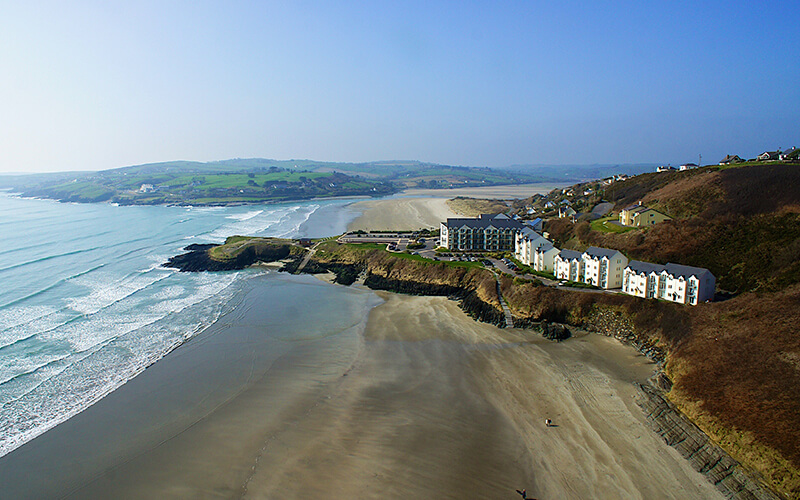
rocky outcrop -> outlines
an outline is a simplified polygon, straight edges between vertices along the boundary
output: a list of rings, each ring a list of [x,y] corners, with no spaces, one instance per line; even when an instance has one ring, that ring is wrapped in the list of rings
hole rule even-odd
[[[694,469],[702,474],[728,498],[738,500],[780,500],[777,496],[759,484],[759,482],[744,471],[741,465],[715,444],[671,403],[665,399],[659,390],[651,386],[638,384],[639,392],[637,402],[644,411],[648,421],[653,429],[657,433],[671,446],[690,462]]]
[[[193,244],[183,248],[188,252],[170,258],[163,266],[177,269],[182,272],[223,271],[240,270],[259,262],[272,262],[288,258],[292,252],[290,244],[263,245],[246,247],[233,258],[225,260],[212,259],[208,251],[220,245],[208,244]]]
[[[543,337],[552,340],[560,341],[565,340],[571,337],[571,332],[565,325],[556,323],[550,323],[543,320],[539,326]]]

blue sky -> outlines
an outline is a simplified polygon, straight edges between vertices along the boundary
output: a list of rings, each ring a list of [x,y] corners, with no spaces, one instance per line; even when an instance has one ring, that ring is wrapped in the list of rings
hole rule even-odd
[[[748,158],[768,149],[800,146],[800,4],[796,2],[462,2],[200,2],[30,2],[4,2],[0,23],[0,171],[93,170],[176,159],[206,161],[238,157],[303,158],[330,161],[409,159],[470,166],[505,166],[514,164],[679,163],[690,161],[714,162],[731,152]]]

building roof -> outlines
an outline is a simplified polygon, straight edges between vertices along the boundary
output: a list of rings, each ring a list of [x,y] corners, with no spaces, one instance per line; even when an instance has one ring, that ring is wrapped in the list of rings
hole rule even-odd
[[[662,215],[671,219],[670,217],[662,212],[659,211],[651,208],[643,207],[643,210],[638,210],[633,213],[634,217],[638,216],[640,214],[650,211],[658,213]]]
[[[538,233],[529,227],[521,227],[518,234],[520,234],[522,239],[531,240],[544,239],[543,236]]]
[[[571,260],[575,259],[580,260],[582,253],[574,250],[563,249],[559,251],[559,256],[564,260]]]
[[[707,269],[671,263],[664,265],[650,263],[638,261],[630,261],[626,267],[639,274],[643,273],[645,274],[666,272],[675,277],[683,277],[687,279],[691,276],[701,279],[706,275],[713,276]]]
[[[510,218],[501,214],[481,214],[480,218],[447,218],[447,228],[458,228],[466,226],[472,228],[486,228],[490,226],[501,228],[520,229],[524,226],[518,221]]]
[[[622,209],[625,211],[630,211],[634,210],[638,208],[647,208],[642,205],[640,201]]]
[[[713,277],[708,269],[669,263],[664,266],[666,272],[674,276],[688,278],[693,275],[699,279],[707,274]]]
[[[726,157],[722,159],[719,163],[722,164],[732,163],[736,162],[740,162],[743,160],[737,155],[726,155]]]
[[[534,227],[543,223],[543,219],[541,218],[536,218],[532,220],[525,221],[524,224]]]
[[[535,251],[543,252],[547,252],[553,249],[557,250],[551,242],[547,241],[548,242],[542,243],[536,247]]]
[[[605,257],[609,259],[620,251],[617,250],[604,248],[591,246],[583,253],[585,253],[592,257],[601,258]]]
[[[665,269],[665,265],[656,264],[634,260],[629,262],[626,268],[630,268],[630,269],[638,274],[644,273],[645,274],[649,274],[653,272],[659,273]]]

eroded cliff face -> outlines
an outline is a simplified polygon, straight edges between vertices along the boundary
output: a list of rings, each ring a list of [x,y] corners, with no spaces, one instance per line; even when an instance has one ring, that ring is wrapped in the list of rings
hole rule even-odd
[[[333,258],[315,255],[312,260],[316,266],[329,268],[333,265],[350,266],[359,270],[365,277],[364,284],[372,289],[391,291],[403,294],[448,296],[460,301],[460,306],[475,319],[500,326],[505,324],[493,274],[485,269],[449,266],[443,263],[427,262],[401,258],[381,252],[371,252],[363,255],[353,254],[338,254]]]

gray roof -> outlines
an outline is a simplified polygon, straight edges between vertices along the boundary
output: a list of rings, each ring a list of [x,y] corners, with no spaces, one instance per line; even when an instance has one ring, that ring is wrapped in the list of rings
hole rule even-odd
[[[478,218],[447,218],[447,228],[459,228],[465,226],[472,228],[486,228],[490,226],[501,228],[519,229],[524,226],[518,221],[507,217],[496,214],[483,214]]]
[[[703,277],[706,274],[713,276],[707,269],[671,263],[667,263],[664,267],[668,273],[676,277],[681,276],[688,278],[693,275],[699,279]]]
[[[656,264],[634,260],[628,263],[627,268],[629,268],[638,274],[644,273],[645,274],[649,274],[652,272],[659,273],[665,269],[665,265]]]
[[[559,254],[560,257],[565,260],[569,260],[576,259],[580,260],[581,258],[582,253],[577,251],[565,249],[562,249]]]
[[[618,250],[609,249],[605,248],[591,246],[584,252],[593,257],[599,258],[606,257],[610,259],[612,256],[619,252]]]
[[[645,209],[646,207],[640,203],[637,202],[637,203],[631,205],[623,209],[623,210],[628,211],[630,211],[641,208],[641,209]]]
[[[664,265],[650,263],[638,261],[630,261],[626,266],[638,274],[642,273],[649,274],[653,272],[659,274],[664,271],[675,277],[683,277],[687,279],[692,275],[701,280],[706,274],[714,277],[707,269],[671,263]]]
[[[537,246],[536,249],[538,251],[546,252],[554,248],[555,248],[553,244],[552,243],[548,241]]]

